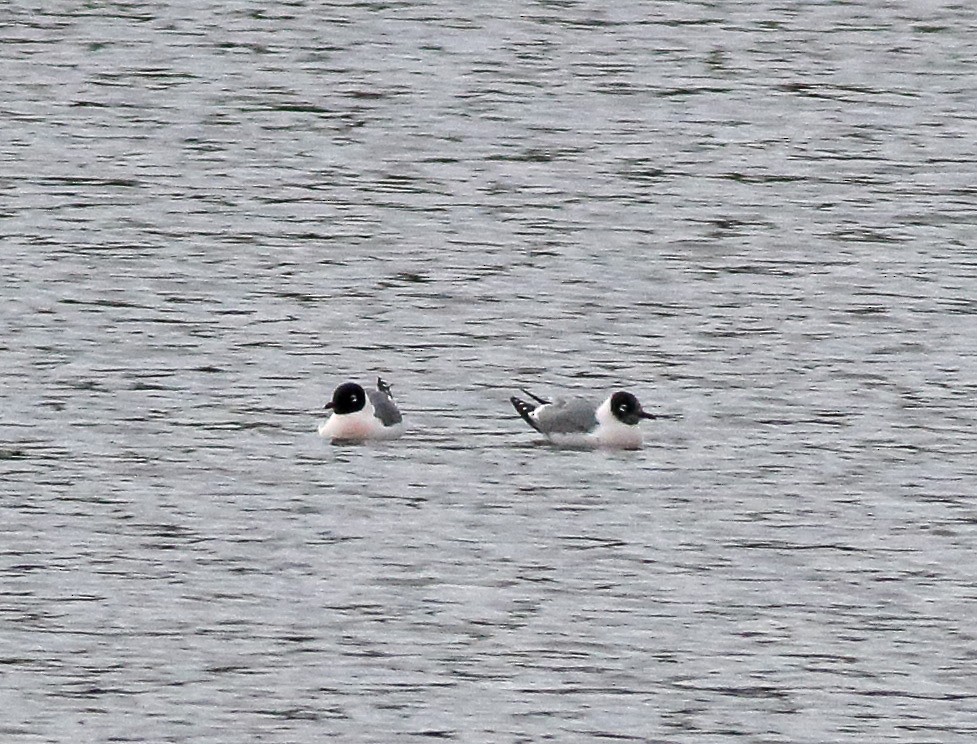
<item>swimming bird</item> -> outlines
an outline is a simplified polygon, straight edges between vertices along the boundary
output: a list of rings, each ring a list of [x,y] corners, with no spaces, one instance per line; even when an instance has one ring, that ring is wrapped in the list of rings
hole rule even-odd
[[[337,442],[395,439],[403,433],[402,416],[392,396],[390,385],[378,377],[376,391],[365,391],[363,387],[354,382],[346,382],[336,388],[330,401],[324,408],[332,411],[332,415],[318,427],[319,435]]]
[[[511,403],[522,418],[533,428],[554,444],[577,447],[605,447],[627,449],[636,449],[642,446],[642,436],[638,425],[641,419],[651,419],[657,416],[644,411],[637,398],[631,392],[617,391],[598,404],[593,400],[581,397],[559,398],[549,401],[533,394],[523,388],[524,393],[536,403],[531,403],[516,397],[510,397]]]

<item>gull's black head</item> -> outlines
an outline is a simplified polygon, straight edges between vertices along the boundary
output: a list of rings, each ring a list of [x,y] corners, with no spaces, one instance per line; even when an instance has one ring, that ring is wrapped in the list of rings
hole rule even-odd
[[[641,406],[638,400],[633,394],[623,391],[613,393],[610,402],[611,413],[619,420],[627,425],[637,425],[642,418],[654,418],[654,416],[644,411]]]
[[[354,413],[363,409],[366,401],[366,395],[364,390],[359,384],[352,382],[347,382],[336,388],[333,394],[332,399],[324,408],[333,410],[337,414],[347,414]]]

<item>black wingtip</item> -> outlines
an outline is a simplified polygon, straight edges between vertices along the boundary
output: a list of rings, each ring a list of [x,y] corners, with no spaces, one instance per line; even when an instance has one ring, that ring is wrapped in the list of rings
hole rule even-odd
[[[377,389],[391,398],[392,396],[391,386],[381,378],[379,376],[377,379]]]
[[[509,400],[522,419],[534,429],[540,431],[539,427],[530,414],[538,407],[519,398],[513,396]]]
[[[541,405],[546,405],[552,402],[542,398],[536,395],[524,388],[519,388],[523,393]]]

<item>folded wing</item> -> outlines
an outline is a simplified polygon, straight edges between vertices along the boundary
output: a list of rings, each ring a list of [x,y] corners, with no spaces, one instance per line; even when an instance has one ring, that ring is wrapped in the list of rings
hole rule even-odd
[[[367,393],[374,408],[376,416],[384,426],[392,426],[402,422],[402,415],[390,396],[385,392],[369,390]]]
[[[571,398],[567,399],[556,399],[551,403],[540,407],[536,413],[537,427],[543,434],[583,434],[594,430],[598,424],[596,417],[596,406],[593,401],[582,398]]]

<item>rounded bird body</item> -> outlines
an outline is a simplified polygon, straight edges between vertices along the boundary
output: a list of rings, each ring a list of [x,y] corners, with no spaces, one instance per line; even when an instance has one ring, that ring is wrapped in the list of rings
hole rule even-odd
[[[516,397],[510,398],[514,408],[526,422],[554,444],[571,447],[603,447],[623,449],[636,449],[642,447],[642,435],[638,424],[642,418],[655,418],[652,414],[645,412],[634,395],[625,391],[616,392],[598,404],[593,400],[585,398],[560,398],[549,401],[525,391],[536,403],[530,403]]]
[[[399,437],[403,432],[402,416],[393,398],[389,385],[378,377],[376,390],[365,391],[358,383],[346,382],[335,389],[331,401],[324,407],[332,411],[332,415],[318,427],[318,434],[335,442],[359,442],[369,440],[387,440]]]

